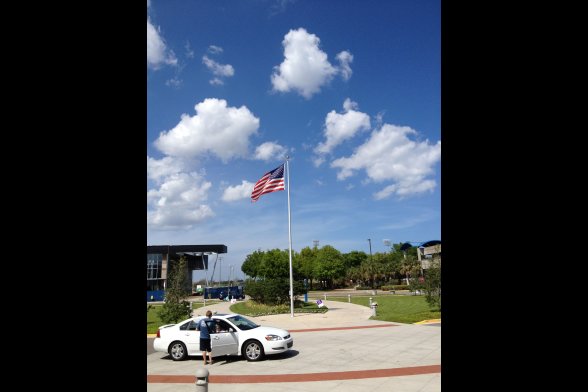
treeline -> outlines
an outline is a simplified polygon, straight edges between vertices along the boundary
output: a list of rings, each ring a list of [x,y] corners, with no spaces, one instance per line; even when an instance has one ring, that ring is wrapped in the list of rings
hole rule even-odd
[[[306,279],[308,289],[330,289],[353,286],[362,286],[374,288],[378,288],[383,285],[408,284],[412,279],[422,276],[421,266],[418,260],[416,246],[403,251],[399,250],[402,244],[394,244],[391,252],[376,253],[371,256],[362,251],[354,251],[347,253],[342,253],[330,245],[320,247],[305,247],[299,252],[293,251],[292,264],[294,282],[302,282]],[[289,254],[288,250],[273,249],[265,251],[258,250],[248,255],[241,268],[244,273],[254,281],[272,279],[289,279]]]

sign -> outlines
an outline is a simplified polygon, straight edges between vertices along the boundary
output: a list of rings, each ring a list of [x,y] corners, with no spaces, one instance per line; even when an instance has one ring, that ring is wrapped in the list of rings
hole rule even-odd
[[[428,246],[430,247],[425,247],[424,250],[423,254],[425,255],[436,254],[441,253],[441,244],[436,244],[438,245]]]
[[[319,308],[322,308],[324,305],[322,301],[323,300],[318,299],[317,301],[316,299],[316,303]]]

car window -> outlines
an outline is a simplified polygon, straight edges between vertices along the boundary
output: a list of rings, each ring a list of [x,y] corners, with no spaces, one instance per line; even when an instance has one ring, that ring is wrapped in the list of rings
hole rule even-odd
[[[191,320],[183,324],[178,328],[181,330],[197,330],[197,322],[193,321],[195,320]]]
[[[258,327],[260,326],[245,317],[238,315],[227,318],[241,330],[248,330],[253,329]]]
[[[208,328],[209,333],[215,333],[215,329],[216,321],[214,320],[209,320],[205,322]]]
[[[229,332],[230,325],[227,322],[223,320],[216,320],[216,328],[214,333],[225,333]]]

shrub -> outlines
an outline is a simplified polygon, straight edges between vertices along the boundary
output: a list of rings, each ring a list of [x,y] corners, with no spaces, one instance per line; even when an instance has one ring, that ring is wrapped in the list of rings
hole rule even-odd
[[[257,281],[253,280],[248,280],[245,284],[244,293],[250,296],[251,299],[259,303],[272,306],[286,304],[290,302],[289,291],[290,288],[289,279],[278,278]],[[295,296],[304,293],[304,288],[302,282],[297,281],[293,283]]]
[[[408,285],[391,285],[389,286],[383,286],[382,285],[381,290],[389,291],[406,290],[410,289]]]

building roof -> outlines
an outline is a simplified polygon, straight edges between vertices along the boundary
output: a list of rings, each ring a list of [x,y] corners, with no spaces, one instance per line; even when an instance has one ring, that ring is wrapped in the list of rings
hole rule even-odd
[[[227,245],[216,244],[212,245],[147,245],[147,254],[160,253],[174,253],[185,252],[208,253],[206,252],[213,253],[222,254],[227,253]]]

